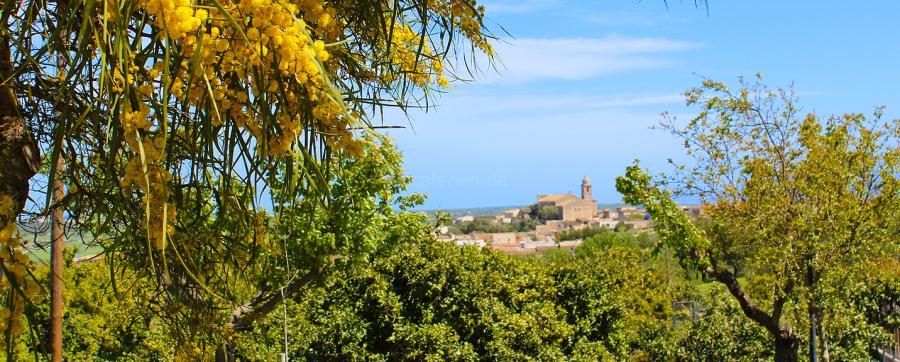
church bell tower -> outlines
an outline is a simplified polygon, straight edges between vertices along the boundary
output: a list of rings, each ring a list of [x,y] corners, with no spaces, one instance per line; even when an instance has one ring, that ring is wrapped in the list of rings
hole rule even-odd
[[[591,182],[588,176],[585,176],[582,183],[581,190],[581,198],[586,201],[592,201],[592,187]]]

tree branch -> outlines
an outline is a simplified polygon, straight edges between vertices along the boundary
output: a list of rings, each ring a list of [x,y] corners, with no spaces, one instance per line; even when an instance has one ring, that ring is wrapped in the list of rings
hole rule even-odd
[[[249,329],[255,321],[271,312],[281,303],[286,299],[291,297],[310,283],[316,280],[323,274],[328,265],[323,265],[312,269],[283,288],[283,296],[281,288],[274,289],[268,284],[263,287],[250,301],[239,307],[232,314],[232,319],[228,326],[233,330],[240,331]]]
[[[794,284],[792,279],[788,278],[785,286],[775,298],[773,305],[772,319],[776,321],[780,321],[783,312],[783,308],[787,300],[786,295],[792,292]],[[780,291],[776,291],[777,294]]]
[[[738,302],[745,315],[752,320],[761,325],[774,335],[786,337],[790,335],[790,331],[782,328],[780,324],[780,310],[777,319],[758,307],[744,290],[741,285],[732,272],[725,268],[721,268],[712,258],[706,272],[725,285],[728,289],[730,293]]]

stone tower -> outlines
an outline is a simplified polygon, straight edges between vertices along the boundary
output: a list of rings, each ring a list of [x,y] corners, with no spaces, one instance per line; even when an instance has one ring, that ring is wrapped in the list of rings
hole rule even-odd
[[[592,187],[591,182],[588,176],[585,176],[582,183],[581,190],[581,198],[586,201],[592,201]]]

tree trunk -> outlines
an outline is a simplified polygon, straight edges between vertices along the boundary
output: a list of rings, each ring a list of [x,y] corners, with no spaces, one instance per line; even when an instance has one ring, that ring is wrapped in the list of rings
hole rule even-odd
[[[799,358],[798,356],[799,352],[799,341],[796,337],[790,336],[775,336],[775,351],[774,362],[797,362]]]
[[[216,350],[215,357],[215,362],[231,362],[232,360],[229,355],[233,347],[230,341],[224,341],[220,343]]]
[[[830,358],[829,347],[828,339],[825,330],[824,321],[824,317],[821,312],[818,319],[817,319],[820,349],[822,362],[830,362]]]
[[[782,325],[780,321],[784,299],[778,299],[774,302],[772,315],[758,307],[744,290],[735,276],[730,270],[719,267],[715,260],[710,259],[711,266],[707,267],[706,272],[727,287],[730,293],[738,302],[745,316],[766,329],[774,336],[775,348],[775,362],[798,362],[799,340],[789,326]],[[784,288],[791,289],[793,284],[789,284]]]
[[[18,101],[11,82],[0,84],[0,161],[0,196],[8,196],[14,201],[14,210],[1,210],[0,215],[0,228],[15,221],[18,214],[23,210],[28,195],[30,178],[36,174],[40,166],[40,160],[39,151],[33,136],[20,115]],[[11,51],[8,38],[0,35],[0,79],[9,79],[12,74]]]

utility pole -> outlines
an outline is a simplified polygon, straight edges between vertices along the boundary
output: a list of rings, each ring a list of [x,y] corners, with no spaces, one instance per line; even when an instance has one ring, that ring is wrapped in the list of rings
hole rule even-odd
[[[54,176],[50,181],[52,196],[51,239],[51,278],[50,334],[51,362],[62,362],[63,358],[62,349],[63,295],[63,280],[64,218],[62,206],[60,202],[64,194],[64,187],[59,176],[65,167],[61,153],[61,146],[65,122],[63,121],[64,113],[57,104],[54,111],[54,117],[57,123],[60,149],[55,160],[55,169]],[[68,47],[66,25],[60,26],[59,33],[63,49],[57,56],[57,72],[59,76],[64,77],[67,64],[66,57]],[[57,0],[57,12],[61,18],[67,17],[67,0]]]
[[[51,293],[50,344],[53,362],[62,362],[62,329],[63,307],[63,250],[64,246],[63,213],[61,206],[57,204],[63,196],[64,191],[62,182],[55,178],[52,182],[53,202],[56,206],[52,208],[51,229],[51,283],[50,287]],[[56,158],[56,171],[60,172],[64,166],[62,156]]]

